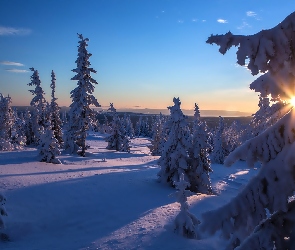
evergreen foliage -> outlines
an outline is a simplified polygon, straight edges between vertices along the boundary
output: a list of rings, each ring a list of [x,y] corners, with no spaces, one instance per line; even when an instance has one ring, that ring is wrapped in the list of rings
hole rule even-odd
[[[223,138],[224,126],[224,119],[221,117],[219,117],[219,123],[214,136],[213,149],[211,156],[210,155],[212,163],[223,164],[225,159],[226,153],[223,142]]]
[[[280,110],[281,114],[274,124],[255,137],[247,141],[235,150],[227,157],[225,164],[230,165],[239,159],[246,160],[249,166],[253,166],[255,162],[261,162],[262,166],[259,172],[236,197],[227,204],[216,210],[205,213],[202,225],[205,230],[212,233],[220,229],[222,233],[230,241],[229,248],[233,249],[240,245],[240,249],[294,249],[294,204],[290,199],[295,190],[295,171],[294,166],[295,158],[294,154],[295,146],[294,108],[290,105],[284,105]],[[216,44],[220,46],[220,52],[224,54],[232,46],[238,46],[237,56],[238,64],[245,65],[248,58],[248,68],[252,74],[265,73],[252,83],[250,87],[261,94],[263,98],[270,95],[273,100],[288,103],[294,90],[295,70],[295,58],[294,54],[295,48],[295,35],[294,31],[295,19],[295,11],[273,29],[263,30],[251,36],[233,35],[229,32],[224,35],[211,36],[207,42]]]
[[[111,125],[111,134],[106,138],[106,142],[108,142],[107,149],[125,152],[130,152],[130,144],[129,146],[130,141],[127,135],[121,120],[118,115],[115,108],[114,109],[113,103],[110,103],[110,106],[109,111],[111,111],[113,115],[112,114],[113,118]]]
[[[94,69],[90,67],[89,59],[92,54],[88,53],[87,49],[89,38],[83,38],[82,34],[78,34],[79,39],[80,39],[78,47],[78,56],[76,61],[77,67],[71,71],[77,73],[71,80],[77,81],[77,86],[71,93],[72,102],[70,106],[69,117],[69,121],[64,137],[64,147],[67,152],[72,153],[77,153],[84,157],[87,149],[86,140],[87,131],[94,118],[95,118],[96,112],[91,109],[89,105],[100,106],[96,99],[92,94],[94,91],[94,84],[98,83],[91,77],[91,73],[97,73]],[[78,152],[77,151],[78,149],[82,149]]]
[[[207,132],[206,123],[200,121],[200,116],[199,109],[197,104],[195,104],[195,110],[193,127],[192,146],[190,152],[190,171],[188,171],[188,174],[190,182],[190,190],[194,192],[204,193],[208,194],[212,194],[212,188],[209,173],[212,172],[211,165],[208,152],[210,148],[210,144],[208,142],[208,138],[209,136]]]
[[[57,156],[60,155],[60,146],[58,141],[55,137],[54,134],[54,130],[52,130],[51,124],[48,122],[46,129],[45,129],[43,134],[41,134],[39,143],[38,148],[38,154],[41,162],[45,162],[50,163],[59,164],[61,163]]]
[[[174,220],[175,230],[177,233],[188,238],[192,238],[196,239],[197,238],[196,227],[200,222],[194,215],[189,212],[189,206],[187,201],[187,197],[193,194],[190,190],[186,190],[189,185],[189,183],[184,180],[184,176],[183,172],[180,176],[180,177],[179,181],[174,183],[176,187],[178,190],[175,195],[177,199],[177,202],[181,203],[180,204],[180,211],[179,213]]]
[[[180,108],[180,102],[179,98],[173,98],[174,106],[168,107],[171,113],[166,125],[170,127],[170,131],[167,140],[164,145],[161,157],[159,159],[158,164],[160,165],[161,169],[158,174],[160,182],[166,183],[168,182],[173,187],[175,182],[179,181],[180,175],[184,173],[184,179],[190,182],[189,177],[187,173],[190,167],[189,164],[190,161],[189,152],[191,145],[191,137],[186,118],[183,114]]]
[[[62,130],[61,125],[62,127],[62,122],[60,116],[60,109],[56,101],[57,99],[55,96],[55,90],[56,84],[55,82],[56,80],[54,71],[52,69],[51,76],[51,84],[50,86],[52,90],[51,95],[50,111],[51,121],[51,125],[52,129],[54,132],[54,136],[57,140],[60,145],[64,144],[63,143],[62,134]]]
[[[37,144],[41,134],[44,129],[45,125],[48,120],[46,120],[46,101],[44,97],[45,94],[41,86],[41,82],[40,80],[38,71],[33,68],[29,68],[33,73],[31,76],[31,82],[27,84],[30,86],[35,86],[35,90],[29,90],[34,96],[30,103],[31,107],[33,108],[32,111],[31,115],[32,129],[32,134],[31,138],[33,144]],[[28,142],[31,140],[27,141]]]

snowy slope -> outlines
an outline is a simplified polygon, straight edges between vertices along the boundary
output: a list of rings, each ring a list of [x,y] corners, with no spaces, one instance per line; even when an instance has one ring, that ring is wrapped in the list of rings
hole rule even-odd
[[[108,145],[104,140],[105,135],[95,134],[88,135],[87,142],[91,147],[87,152],[87,157],[83,158],[76,156],[62,154],[59,159],[64,163],[59,165],[37,162],[37,150],[33,148],[27,148],[21,151],[9,152],[0,152],[0,191],[7,197],[6,208],[9,216],[5,218],[6,226],[6,232],[11,238],[11,242],[0,242],[0,249],[40,249],[44,250],[99,249],[205,249],[221,249],[226,243],[217,235],[213,236],[203,235],[201,240],[189,240],[177,235],[173,232],[173,220],[179,210],[179,206],[170,195],[176,190],[156,181],[159,168],[157,164],[158,157],[149,155],[149,150],[147,146],[150,142],[145,138],[137,138],[132,140],[130,153],[117,152],[104,149]],[[247,169],[245,162],[239,162],[229,169],[218,164],[212,166],[214,172],[211,176],[214,189],[217,195],[212,196],[202,195],[195,195],[189,198],[190,209],[200,220],[202,212],[214,209],[225,203],[239,191],[247,182],[249,178],[257,173],[257,169]]]

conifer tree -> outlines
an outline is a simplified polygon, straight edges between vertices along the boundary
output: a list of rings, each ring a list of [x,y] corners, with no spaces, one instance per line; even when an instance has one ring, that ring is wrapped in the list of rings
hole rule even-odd
[[[51,121],[51,125],[52,129],[54,132],[54,136],[57,140],[60,145],[64,144],[63,143],[62,134],[62,130],[61,125],[62,127],[62,122],[60,116],[60,109],[56,101],[57,99],[55,96],[55,90],[56,84],[55,82],[56,80],[54,71],[52,69],[51,76],[51,84],[50,86],[52,90],[51,95],[50,111]]]
[[[24,127],[24,131],[26,139],[26,145],[29,145],[33,143],[34,141],[33,126],[31,116],[31,114],[27,107],[24,115],[24,123],[25,121]]]
[[[261,162],[262,166],[257,174],[238,195],[227,204],[214,211],[207,212],[203,216],[203,229],[212,233],[220,229],[223,234],[230,242],[230,248],[245,249],[293,249],[295,240],[294,230],[295,226],[294,219],[294,203],[290,198],[295,192],[295,174],[294,164],[295,160],[294,109],[292,105],[286,105],[280,111],[284,114],[275,123],[257,136],[247,141],[235,150],[227,158],[224,164],[229,165],[240,159],[245,160],[251,167],[256,162]],[[237,54],[238,64],[245,65],[247,60],[247,66],[253,75],[263,74],[251,84],[250,88],[260,93],[263,97],[270,95],[273,100],[279,99],[288,103],[291,98],[290,93],[294,93],[295,67],[295,35],[294,31],[295,11],[273,28],[268,30],[263,30],[251,36],[235,35],[229,32],[224,35],[209,36],[208,43],[214,43],[220,46],[219,51],[223,54],[233,46],[238,48]]]
[[[190,181],[190,190],[194,192],[198,192],[208,194],[212,194],[211,180],[210,179],[209,173],[212,172],[209,156],[208,152],[210,148],[208,141],[208,135],[206,126],[205,122],[200,122],[200,115],[199,108],[197,104],[195,104],[195,109],[193,127],[192,146],[190,152],[190,156],[191,160],[190,165],[190,171],[188,171],[188,177]]]
[[[107,149],[112,150],[127,152],[130,152],[130,146],[129,144],[130,142],[127,135],[126,134],[122,121],[119,117],[113,105],[113,103],[110,103],[110,108],[107,110],[111,111],[113,118],[111,125],[111,134],[106,138],[106,142],[108,142]]]
[[[30,86],[35,86],[35,90],[29,90],[34,96],[30,103],[32,110],[31,114],[32,128],[33,135],[32,137],[33,141],[31,141],[35,144],[38,144],[38,141],[41,134],[44,129],[46,121],[46,101],[44,97],[45,94],[41,86],[41,82],[40,80],[38,71],[33,68],[29,68],[33,73],[31,77],[31,82],[27,84]]]
[[[7,216],[7,214],[4,204],[5,206],[6,200],[6,199],[0,192],[0,240],[7,240],[10,238],[4,233],[3,232],[4,227],[5,229],[5,225],[4,221],[3,216]]]
[[[223,143],[223,138],[224,124],[224,120],[220,115],[219,117],[219,123],[215,133],[213,145],[213,151],[211,155],[211,159],[212,163],[223,164],[226,154],[225,149]]]
[[[51,126],[50,122],[49,121],[46,125],[46,129],[45,129],[43,134],[41,134],[38,146],[38,154],[41,162],[45,162],[50,163],[59,164],[61,163],[57,156],[60,155],[60,145],[58,141],[55,137],[54,135],[54,131]]]
[[[179,202],[181,207],[180,206],[180,211],[179,213],[174,220],[175,230],[177,233],[188,238],[192,238],[196,239],[197,238],[196,227],[200,222],[194,215],[189,212],[189,206],[186,198],[194,193],[189,190],[185,190],[189,187],[190,184],[184,180],[184,176],[183,172],[180,176],[180,177],[179,181],[174,183],[176,187],[178,190],[175,195],[177,199],[177,202]]]
[[[10,105],[11,105],[11,97],[9,96],[5,97],[0,93],[0,143],[0,150],[6,150],[8,151],[13,149],[13,147],[11,143],[12,132],[12,128],[14,124],[14,116],[13,111]]]
[[[69,123],[64,138],[65,138],[64,145],[65,150],[71,153],[77,153],[84,157],[87,149],[86,140],[87,131],[95,116],[95,112],[90,108],[90,104],[98,107],[100,106],[97,100],[92,94],[94,91],[94,84],[98,83],[91,77],[91,73],[97,73],[94,69],[90,67],[89,58],[93,55],[87,51],[87,49],[89,38],[83,38],[82,34],[78,34],[79,39],[80,39],[78,47],[78,56],[76,61],[77,67],[71,71],[77,73],[71,80],[78,81],[75,89],[71,91],[72,104],[70,105],[69,118]],[[78,147],[81,151],[77,152]]]
[[[142,119],[143,120],[142,116],[139,116],[139,120],[136,122],[135,129],[135,134],[137,137],[141,136],[142,132],[141,130],[142,128],[142,121],[143,123]]]
[[[152,125],[153,137],[152,135],[150,150],[152,155],[155,156],[161,156],[162,152],[162,138],[163,132],[162,132],[164,124],[163,125],[163,120],[161,116],[161,115],[155,117],[154,122]]]
[[[190,160],[188,151],[189,152],[191,145],[191,137],[186,118],[182,112],[180,108],[180,102],[179,98],[173,98],[174,106],[168,107],[170,111],[170,116],[167,124],[170,128],[170,133],[169,133],[167,141],[165,142],[161,157],[159,159],[158,164],[160,165],[161,169],[158,174],[160,182],[166,183],[168,182],[173,187],[175,182],[179,181],[180,175],[183,173],[186,181],[189,181],[189,176],[188,178],[187,172],[189,169],[189,164]]]

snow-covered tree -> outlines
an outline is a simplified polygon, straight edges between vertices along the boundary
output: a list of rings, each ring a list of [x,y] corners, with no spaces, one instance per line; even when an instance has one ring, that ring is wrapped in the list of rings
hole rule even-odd
[[[96,80],[91,77],[91,73],[97,73],[94,69],[90,67],[89,59],[92,54],[87,51],[87,48],[89,39],[84,37],[80,34],[78,34],[79,39],[80,39],[78,47],[78,57],[76,61],[77,67],[71,71],[77,73],[71,80],[79,81],[77,83],[78,86],[75,89],[71,91],[72,102],[70,106],[69,117],[69,122],[64,137],[64,147],[67,152],[72,153],[77,153],[81,155],[81,156],[85,156],[86,150],[87,149],[86,140],[87,131],[94,118],[96,113],[90,108],[90,104],[98,107],[100,106],[97,100],[92,94],[94,91],[94,84],[97,84]],[[81,151],[77,152],[78,147]]]
[[[189,178],[190,182],[190,190],[194,192],[198,192],[202,193],[211,194],[212,192],[212,188],[209,173],[212,172],[209,156],[208,152],[210,148],[210,144],[208,142],[208,135],[206,125],[206,123],[200,121],[200,116],[199,109],[197,104],[195,104],[195,109],[193,127],[192,146],[190,152],[190,171],[188,171]]]
[[[139,137],[140,135],[141,137],[141,131],[143,119],[142,116],[139,116],[139,120],[136,122],[135,127],[135,135]]]
[[[237,120],[235,120],[231,125],[225,128],[223,133],[224,145],[225,150],[226,154],[227,155],[235,149],[245,141],[244,138],[246,131],[245,132],[246,128]]]
[[[0,193],[0,239],[7,240],[8,240],[8,236],[4,233],[2,232],[5,227],[5,225],[4,221],[3,216],[7,216],[7,214],[4,204],[5,206],[6,200],[6,199],[3,194]]]
[[[46,120],[46,105],[47,103],[44,97],[45,94],[41,86],[41,82],[40,80],[38,71],[33,68],[29,68],[33,73],[31,77],[31,82],[27,84],[30,86],[35,86],[35,90],[29,90],[34,96],[30,103],[32,109],[31,113],[32,129],[33,134],[32,139],[33,139],[33,143],[37,144],[40,136],[44,128],[47,121]]]
[[[24,115],[24,123],[25,121],[24,127],[24,131],[26,139],[26,145],[29,145],[33,143],[34,141],[33,126],[31,116],[31,114],[27,107]]]
[[[189,206],[187,201],[187,197],[188,197],[194,193],[189,190],[185,190],[189,187],[190,184],[184,180],[184,174],[182,173],[178,182],[175,182],[174,184],[178,190],[174,195],[176,196],[177,200],[180,204],[180,211],[178,215],[176,217],[174,221],[175,229],[176,232],[181,235],[190,238],[195,238],[196,240],[197,236],[196,227],[200,222],[194,215],[189,212]]]
[[[182,112],[180,108],[180,102],[179,98],[173,98],[174,106],[167,107],[170,111],[170,116],[166,126],[170,126],[170,130],[167,141],[165,142],[161,157],[159,159],[158,164],[160,165],[161,169],[158,174],[160,182],[166,183],[168,182],[173,187],[175,182],[179,181],[180,175],[183,174],[186,181],[190,182],[188,172],[190,168],[189,163],[190,161],[189,152],[191,145],[191,137],[188,125],[186,118]]]
[[[223,143],[223,136],[224,126],[224,119],[221,117],[219,117],[219,123],[214,136],[213,146],[213,150],[211,156],[210,156],[212,163],[223,164],[226,154],[225,149]]]
[[[111,134],[106,138],[106,142],[108,142],[107,149],[112,150],[127,152],[130,152],[130,144],[129,146],[130,141],[127,135],[126,134],[122,121],[119,117],[113,105],[113,103],[110,103],[110,108],[107,110],[111,111],[113,119],[111,125]]]
[[[105,114],[104,116],[104,120],[102,126],[103,133],[110,133],[111,131],[110,122],[109,124],[108,118]]]
[[[6,150],[8,151],[13,149],[13,147],[11,143],[12,132],[12,128],[14,124],[14,115],[13,110],[10,105],[11,105],[11,97],[9,96],[5,97],[0,93],[0,144],[0,150]]]
[[[294,214],[293,203],[290,198],[295,192],[295,171],[294,167],[295,157],[295,137],[294,108],[290,105],[285,105],[281,110],[284,114],[278,121],[257,136],[247,141],[235,150],[227,158],[224,164],[229,165],[242,158],[251,166],[256,162],[261,162],[262,166],[257,174],[238,195],[227,204],[214,211],[204,214],[202,225],[204,229],[212,233],[220,229],[225,237],[230,239],[230,247],[234,248],[240,245],[240,249],[293,249],[295,240],[294,229]],[[295,23],[295,11],[273,29],[263,30],[256,34],[247,36],[227,34],[212,36],[208,39],[208,43],[214,43],[220,46],[220,52],[224,54],[232,46],[238,47],[237,57],[239,65],[245,65],[247,58],[248,68],[253,74],[265,73],[252,83],[249,87],[264,96],[270,95],[273,100],[280,99],[289,102],[294,93],[295,67],[295,35],[294,31]]]
[[[128,115],[124,114],[123,121],[123,125],[125,129],[126,133],[129,138],[134,138],[135,134],[132,122],[131,121],[130,115]]]
[[[10,140],[12,145],[13,145],[14,149],[21,149],[26,143],[25,128],[24,130],[25,125],[25,121],[23,115],[23,113],[20,113],[18,116],[18,112],[16,108],[14,109],[13,109],[14,123],[12,127],[11,136]]]
[[[45,162],[50,163],[59,164],[61,163],[57,156],[60,155],[60,145],[58,141],[55,137],[54,135],[54,131],[51,126],[50,122],[49,121],[46,125],[46,130],[45,128],[43,135],[42,133],[39,140],[38,149],[38,158],[39,156],[41,162]]]
[[[150,148],[151,154],[154,156],[161,156],[163,147],[162,138],[163,133],[164,121],[163,117],[161,114],[158,116],[156,116],[152,125],[153,136],[152,136]]]
[[[50,86],[52,90],[51,94],[50,113],[49,111],[51,118],[51,125],[52,129],[54,132],[54,136],[57,140],[60,145],[64,144],[63,143],[62,134],[62,130],[61,125],[62,127],[62,122],[60,116],[60,109],[56,101],[57,99],[55,96],[55,90],[56,84],[55,82],[56,80],[54,71],[52,69],[51,76],[51,84]]]

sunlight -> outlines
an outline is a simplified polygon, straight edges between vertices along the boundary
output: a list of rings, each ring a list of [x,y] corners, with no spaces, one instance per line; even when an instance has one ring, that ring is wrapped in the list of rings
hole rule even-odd
[[[295,106],[295,96],[290,99],[290,104],[293,106]]]

